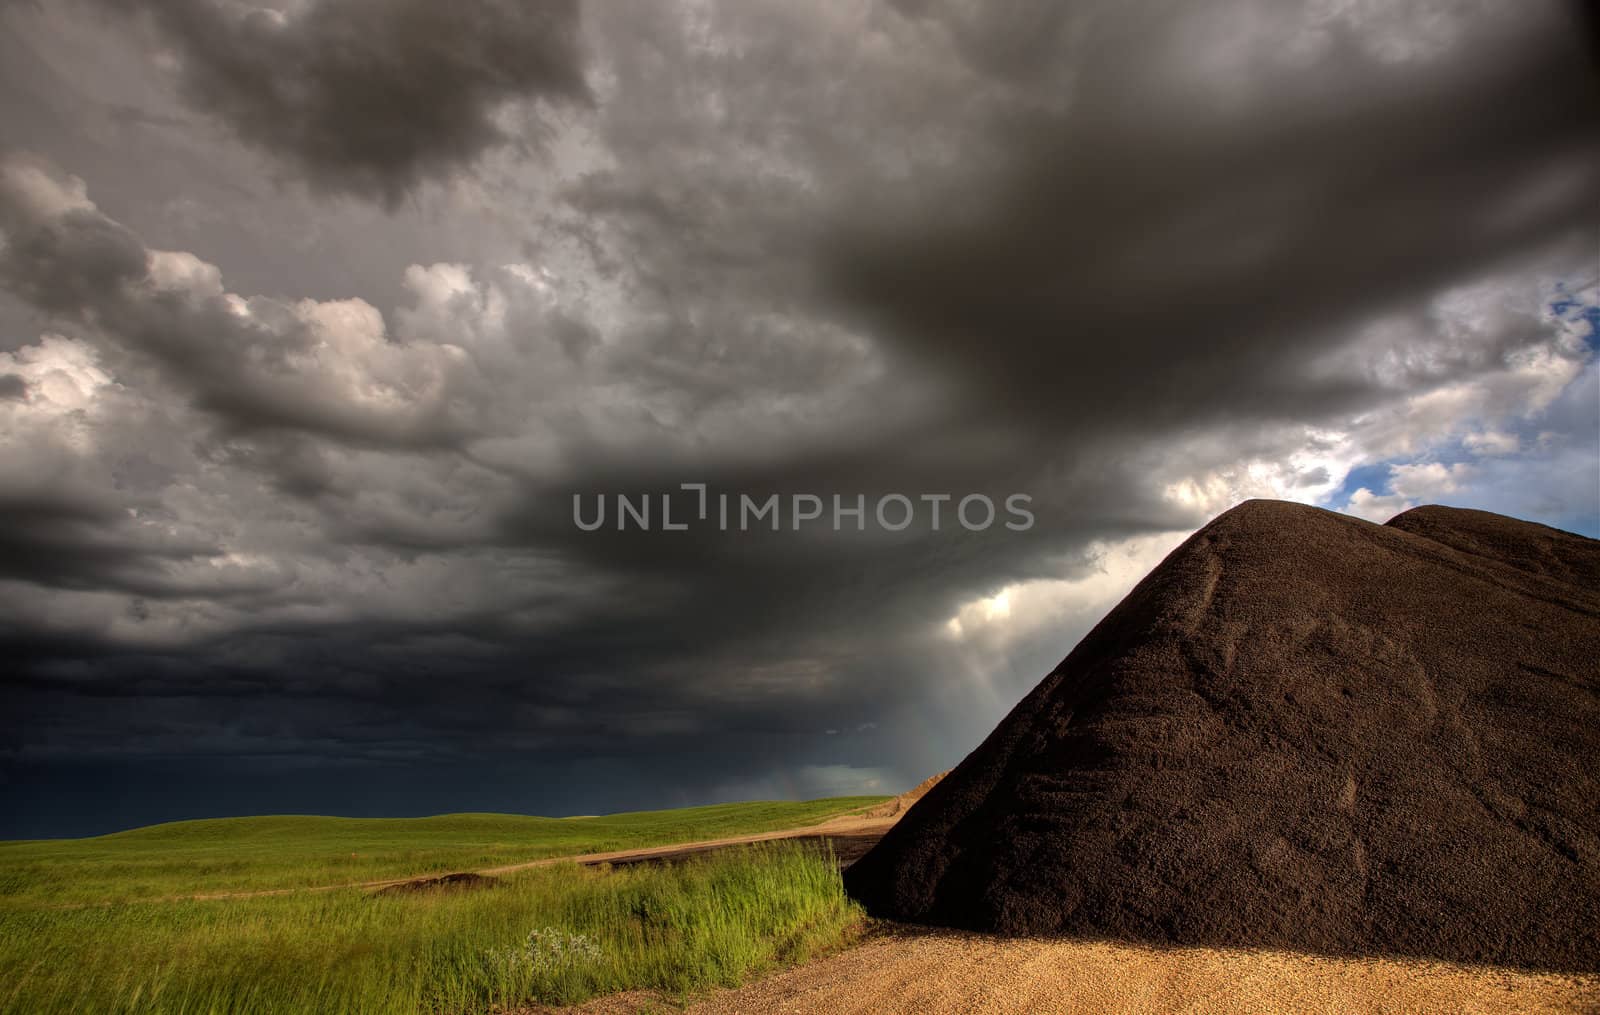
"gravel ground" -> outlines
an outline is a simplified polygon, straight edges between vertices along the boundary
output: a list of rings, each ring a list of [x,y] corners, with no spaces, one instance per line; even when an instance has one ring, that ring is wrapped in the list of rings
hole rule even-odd
[[[1600,1013],[1600,977],[1534,973],[1409,960],[1328,958],[1281,952],[1193,948],[1161,949],[1126,944],[1055,939],[1006,939],[963,932],[893,929],[875,932],[859,945],[835,956],[777,973],[737,989],[720,991],[686,1008],[689,1015],[736,1013],[825,1013],[829,1015],[940,1015],[944,1013],[1080,1013],[1096,1015],[1143,1013],[1368,1013]],[[630,993],[565,1010],[574,1015],[620,1015],[642,1011],[675,1011],[678,1006],[644,993]]]

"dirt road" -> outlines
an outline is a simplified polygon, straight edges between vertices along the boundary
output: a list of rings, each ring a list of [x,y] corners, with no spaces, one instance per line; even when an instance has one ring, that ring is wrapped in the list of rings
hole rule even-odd
[[[585,865],[611,864],[626,865],[655,860],[666,860],[738,845],[793,839],[850,838],[871,837],[875,842],[897,819],[845,815],[811,826],[710,840],[606,852],[547,858],[487,869],[475,872],[487,876],[499,876],[534,867],[563,862],[574,862]]]
[[[841,860],[848,862],[865,852],[899,818],[869,814],[837,816],[815,825],[717,839],[604,852],[555,856],[449,875],[439,874],[300,887],[220,892],[167,896],[142,901],[167,902],[193,900],[224,900],[356,889],[377,891],[467,874],[488,878],[501,876],[532,868],[570,862],[591,866],[607,863],[621,866],[647,862],[664,861],[738,845],[793,839],[833,841]]]
[[[724,838],[633,849],[549,857],[477,870],[312,886],[220,892],[166,896],[141,901],[162,902],[235,899],[356,889],[372,891],[425,887],[433,883],[496,877],[531,868],[569,862],[592,866],[604,863],[622,866],[640,863],[661,862],[732,846],[780,840],[829,840],[842,865],[861,857],[900,818],[910,806],[946,775],[940,772],[911,790],[861,811],[837,815],[814,825]],[[75,904],[60,908],[83,908],[97,904]]]
[[[815,1013],[819,1015],[942,1015],[946,1013],[1082,1013],[1086,1015],[1253,1013],[1529,1013],[1600,1013],[1600,977],[1583,978],[1390,959],[1338,959],[1279,952],[1207,949],[1159,949],[1129,944],[1064,940],[1010,940],[967,933],[898,929],[877,932],[844,953],[774,974],[738,989],[720,991],[686,1009],[687,1015],[732,1015],[738,1013]],[[562,1011],[570,1015],[622,1015],[660,1004],[663,999],[633,992]]]

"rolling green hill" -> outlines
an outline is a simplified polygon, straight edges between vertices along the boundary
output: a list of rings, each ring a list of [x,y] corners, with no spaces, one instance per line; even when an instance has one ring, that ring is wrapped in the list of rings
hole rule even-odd
[[[448,871],[480,869],[541,858],[721,838],[808,825],[879,803],[883,797],[842,797],[799,802],[764,801],[586,817],[559,818],[471,813],[409,819],[371,819],[312,816],[272,816],[174,822],[86,839],[0,842],[0,907],[116,902],[172,896],[341,884]]]

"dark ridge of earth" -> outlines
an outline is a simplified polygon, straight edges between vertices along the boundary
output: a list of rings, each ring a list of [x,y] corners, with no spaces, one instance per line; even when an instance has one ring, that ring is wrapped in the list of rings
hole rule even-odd
[[[494,887],[500,884],[499,879],[491,876],[467,872],[456,872],[435,876],[423,877],[388,885],[376,890],[374,895],[406,894],[431,891],[477,889]]]
[[[844,867],[863,857],[881,838],[882,832],[801,835],[757,844],[745,844],[694,846],[668,852],[653,851],[649,853],[606,860],[579,861],[586,866],[628,867],[642,865],[667,865],[728,850],[759,848],[777,842],[800,845],[808,849],[831,850],[838,865]]]
[[[1437,507],[1409,510],[1382,526],[1302,505],[1252,500],[1224,513],[1169,555],[1010,713],[985,741],[845,873],[846,886],[874,916],[1014,934],[1069,935],[1191,945],[1272,947],[1325,953],[1408,956],[1566,971],[1600,969],[1600,541],[1483,512]]]

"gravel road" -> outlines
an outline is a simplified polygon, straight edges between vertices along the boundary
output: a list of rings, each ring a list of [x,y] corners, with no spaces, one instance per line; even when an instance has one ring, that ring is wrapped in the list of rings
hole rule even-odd
[[[941,1015],[945,1013],[1080,1013],[1084,1015],[1242,1013],[1496,1013],[1600,1013],[1600,978],[1542,974],[1407,960],[1325,958],[1282,952],[1204,949],[1158,949],[1128,944],[1065,940],[1005,939],[967,933],[894,928],[872,933],[859,945],[834,956],[777,973],[737,989],[719,991],[686,1009],[688,1015],[811,1013],[831,1015]],[[607,1015],[676,1009],[647,993],[629,993],[566,1010],[573,1015]]]

